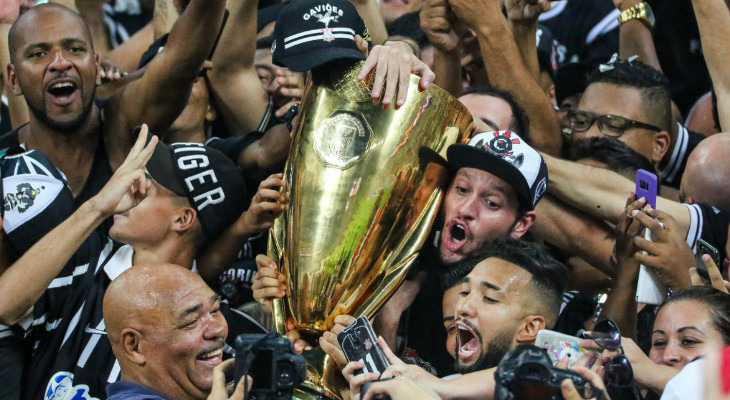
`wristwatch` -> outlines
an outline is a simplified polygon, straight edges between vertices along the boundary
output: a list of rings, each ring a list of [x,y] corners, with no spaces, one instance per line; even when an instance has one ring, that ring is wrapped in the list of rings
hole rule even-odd
[[[630,20],[637,19],[644,23],[648,28],[653,28],[655,24],[655,18],[652,10],[649,4],[641,2],[623,11],[618,18],[619,25],[620,25]]]

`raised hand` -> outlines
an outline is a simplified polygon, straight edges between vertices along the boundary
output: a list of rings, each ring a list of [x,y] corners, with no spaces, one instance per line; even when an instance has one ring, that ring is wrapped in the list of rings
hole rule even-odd
[[[426,34],[429,40],[435,48],[444,53],[450,53],[458,50],[465,28],[450,8],[447,0],[426,0],[423,4],[420,13],[420,22],[421,28]]]
[[[421,77],[419,88],[423,90],[427,89],[435,78],[433,71],[424,63],[414,55],[397,48],[387,45],[373,47],[356,79],[362,81],[366,79],[374,68],[375,74],[373,88],[371,95],[374,101],[382,100],[383,105],[387,107],[393,103],[393,98],[397,95],[395,104],[397,108],[406,102],[411,72]]]
[[[265,230],[271,227],[274,220],[285,210],[288,201],[286,196],[280,192],[277,188],[286,188],[286,183],[283,179],[283,174],[279,173],[270,175],[268,178],[261,182],[257,191],[252,200],[248,210],[244,212],[237,223],[242,223],[241,229],[246,232],[257,233]]]
[[[157,137],[153,135],[148,144],[148,125],[143,124],[136,141],[125,160],[98,194],[91,199],[96,210],[107,216],[128,211],[136,205],[140,199],[146,196],[151,183],[146,177],[145,166],[152,156],[158,141]]]
[[[277,267],[273,260],[265,255],[258,255],[256,258],[258,272],[254,275],[252,287],[254,299],[270,311],[271,309],[272,300],[282,298],[286,293],[286,278],[282,273],[278,272]]]
[[[550,9],[550,2],[547,0],[505,0],[505,7],[507,11],[508,19],[514,22],[532,22],[536,21],[540,14]]]

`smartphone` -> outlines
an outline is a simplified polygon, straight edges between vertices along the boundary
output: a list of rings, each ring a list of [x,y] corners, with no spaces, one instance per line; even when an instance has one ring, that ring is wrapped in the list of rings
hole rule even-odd
[[[546,329],[541,329],[538,333],[535,341],[535,345],[545,350],[554,366],[561,358],[565,357],[569,358],[568,366],[572,367],[581,356],[589,351],[578,344],[581,339],[577,337]]]
[[[659,305],[663,303],[666,298],[666,289],[653,272],[647,267],[641,264],[638,279],[636,297],[636,302]],[[643,169],[639,169],[636,174],[636,186],[635,191],[637,199],[643,197],[646,199],[647,204],[656,210],[656,202],[658,183],[656,175]],[[651,241],[655,240],[650,229],[644,229],[644,238]]]
[[[635,191],[637,200],[638,199],[645,196],[647,204],[651,205],[652,208],[656,209],[656,202],[658,182],[656,175],[648,171],[641,169],[639,169],[636,174],[636,187]]]
[[[720,260],[719,251],[714,247],[701,238],[696,241],[696,263],[697,270],[699,274],[705,282],[710,282],[710,280],[706,265],[702,259],[702,255],[709,254],[712,259],[719,268],[720,264]]]
[[[380,374],[390,365],[383,351],[377,342],[377,338],[367,317],[361,317],[338,334],[338,341],[348,362],[359,361],[365,364],[363,371],[368,373],[372,372]]]

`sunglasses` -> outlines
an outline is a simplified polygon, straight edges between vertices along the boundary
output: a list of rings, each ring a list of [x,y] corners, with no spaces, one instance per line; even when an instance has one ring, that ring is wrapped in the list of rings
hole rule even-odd
[[[634,376],[633,369],[627,357],[623,354],[620,354],[611,358],[604,366],[605,370],[604,379],[609,397],[617,399],[642,399],[634,382]],[[581,334],[584,338],[591,339],[600,347],[607,350],[619,350],[623,353],[621,343],[621,334],[618,326],[612,319],[605,319],[596,323],[590,334],[585,333]]]
[[[653,125],[652,125],[620,116],[611,114],[598,115],[590,112],[576,109],[571,109],[566,112],[570,128],[572,132],[584,132],[591,128],[594,122],[598,121],[598,127],[602,134],[613,137],[620,137],[626,130],[634,128],[642,128],[658,132],[663,130]]]

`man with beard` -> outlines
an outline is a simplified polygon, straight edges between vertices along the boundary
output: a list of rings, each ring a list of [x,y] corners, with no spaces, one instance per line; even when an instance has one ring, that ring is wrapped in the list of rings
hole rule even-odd
[[[457,347],[456,368],[461,374],[495,367],[510,348],[523,344],[533,344],[539,330],[553,326],[558,317],[562,293],[567,281],[568,272],[566,268],[546,254],[541,246],[513,239],[493,241],[484,251],[462,261],[465,267],[474,267],[461,283],[460,299],[456,306]]]
[[[447,152],[451,180],[445,193],[441,211],[443,222],[435,227],[436,247],[426,244],[422,250],[417,265],[413,267],[409,278],[386,304],[378,315],[375,328],[397,351],[411,361],[429,367],[419,359],[424,359],[432,363],[440,376],[452,373],[453,360],[443,347],[447,336],[442,327],[441,301],[443,296],[439,276],[458,262],[484,249],[493,239],[508,236],[520,239],[537,218],[534,208],[544,194],[547,184],[547,168],[540,154],[526,143],[515,133],[507,131],[477,133],[467,144],[457,144],[450,146]],[[286,280],[270,258],[260,254],[257,258],[258,270],[253,283],[254,299],[267,305],[271,299],[285,296]],[[337,350],[337,324],[332,332],[325,332],[320,343],[325,351]],[[398,344],[396,335],[399,330],[406,333]]]
[[[434,391],[441,397],[451,395],[455,398],[479,398],[493,390],[493,371],[483,371],[495,368],[506,353],[514,346],[525,344],[534,344],[538,331],[554,324],[558,317],[563,291],[567,283],[568,269],[548,255],[543,246],[511,238],[493,240],[488,246],[454,265],[451,270],[462,271],[472,270],[461,280],[459,296],[454,312],[456,331],[456,370],[465,376],[449,380],[437,379],[416,366],[406,364],[394,357],[387,346],[384,350],[391,364],[382,376],[400,376],[413,381],[421,388]],[[351,395],[360,393],[360,388],[365,382],[379,379],[378,373],[354,374],[363,367],[360,362],[351,362],[342,370],[343,374],[350,384]],[[473,392],[475,380],[480,382],[480,393]]]
[[[34,7],[19,17],[10,30],[8,41],[11,62],[6,71],[14,94],[23,95],[30,111],[30,122],[0,138],[0,149],[24,143],[28,149],[42,150],[66,176],[77,206],[97,193],[124,160],[136,139],[130,134],[134,127],[146,123],[155,132],[165,132],[185,106],[194,81],[214,43],[221,26],[225,5],[224,0],[192,0],[173,27],[165,50],[146,69],[143,76],[116,92],[102,105],[96,103],[95,88],[100,82],[99,57],[95,51],[88,26],[78,14],[58,4],[46,4]]]

